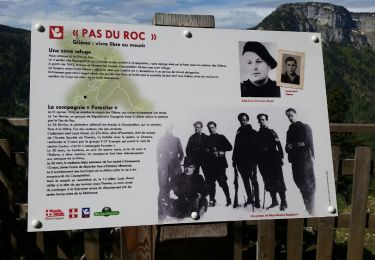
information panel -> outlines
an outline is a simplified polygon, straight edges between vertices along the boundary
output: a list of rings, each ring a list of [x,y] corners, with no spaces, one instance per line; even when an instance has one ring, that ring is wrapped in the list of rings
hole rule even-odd
[[[320,34],[307,33],[163,27],[97,23],[71,22],[35,20],[33,24],[31,48],[31,66],[28,231],[38,231],[160,224],[336,216],[336,202]]]

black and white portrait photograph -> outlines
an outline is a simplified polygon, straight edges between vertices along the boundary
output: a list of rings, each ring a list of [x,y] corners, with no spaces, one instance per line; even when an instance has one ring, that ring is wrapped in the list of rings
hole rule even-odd
[[[278,59],[279,64],[281,64],[278,69],[278,74],[277,81],[279,86],[294,88],[303,89],[304,84],[304,53],[288,51],[286,50],[279,50]]]
[[[278,65],[276,58],[276,43],[266,43],[251,41],[246,42],[239,42],[240,75],[240,81],[241,97],[267,97],[278,98],[281,96],[280,87],[276,85],[275,76],[276,76],[275,69]]]

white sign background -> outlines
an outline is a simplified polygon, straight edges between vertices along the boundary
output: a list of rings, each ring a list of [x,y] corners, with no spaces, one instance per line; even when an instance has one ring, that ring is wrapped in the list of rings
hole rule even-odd
[[[216,186],[218,203],[216,207],[210,207],[200,220],[168,218],[162,223],[181,223],[265,219],[334,216],[327,211],[329,206],[336,207],[335,189],[331,156],[330,140],[321,43],[312,42],[312,33],[229,30],[190,28],[192,38],[185,37],[182,28],[75,22],[34,20],[33,25],[31,50],[29,195],[28,231],[60,230],[158,224],[158,204],[157,200],[159,189],[155,151],[158,139],[162,136],[168,123],[173,123],[175,136],[180,138],[184,151],[190,135],[194,133],[192,124],[199,119],[204,123],[204,132],[208,134],[206,123],[211,120],[216,122],[218,133],[225,135],[232,145],[239,125],[237,115],[242,112],[249,114],[251,126],[258,131],[257,113],[269,114],[269,127],[276,131],[284,148],[286,133],[290,123],[284,113],[288,107],[296,108],[300,120],[312,128],[315,152],[314,169],[316,179],[315,214],[310,216],[305,209],[301,194],[293,180],[291,166],[284,150],[284,162],[283,169],[288,207],[283,213],[278,208],[253,210],[251,206],[235,208],[225,206],[225,198],[220,187]],[[152,111],[166,111],[168,119],[151,119],[146,122],[162,123],[162,127],[155,128],[156,133],[151,142],[144,145],[145,151],[134,175],[135,179],[131,189],[107,190],[98,194],[80,195],[46,196],[47,174],[48,106],[74,105],[78,99],[67,100],[67,96],[72,96],[77,86],[86,82],[83,78],[53,77],[48,68],[51,64],[51,49],[59,50],[92,50],[95,43],[117,43],[121,46],[109,46],[95,45],[95,51],[99,52],[97,59],[102,59],[104,54],[108,59],[143,62],[221,65],[226,66],[201,66],[194,68],[183,66],[186,71],[198,71],[200,75],[213,75],[213,78],[160,77],[140,76],[121,76],[122,80],[86,80],[88,84],[106,87],[126,82],[137,90],[137,95],[152,105]],[[277,44],[275,48],[305,53],[304,90],[294,90],[281,87],[281,98],[242,98],[240,94],[240,79],[239,42],[254,41]],[[114,96],[112,105],[118,105],[117,111],[130,111],[138,105],[126,91],[126,85],[115,89],[109,93]],[[74,120],[81,123],[143,123],[145,119],[111,119],[83,118]],[[63,39],[50,39],[52,26],[64,26]],[[110,207],[112,211],[119,211],[118,215],[106,216],[94,216],[94,212],[101,212],[104,207]],[[230,192],[233,200],[233,167],[226,170]],[[141,39],[124,39],[123,31],[143,33]],[[244,203],[245,194],[242,180],[239,175],[239,202]],[[46,219],[46,210],[64,212],[64,216]],[[119,39],[105,37],[105,30],[121,32]],[[263,180],[258,171],[261,205],[263,198]],[[78,209],[77,217],[69,218],[69,209]],[[34,29],[37,23],[46,27],[45,33]],[[227,152],[226,157],[229,165],[231,165],[232,152]],[[79,39],[92,45],[72,44]],[[105,159],[124,159],[124,156],[115,155]],[[89,161],[104,158],[92,156],[83,159]],[[83,217],[82,211],[87,212],[88,207],[90,211],[90,217]],[[42,223],[42,228],[35,228],[35,220]],[[266,207],[272,201],[267,192]],[[89,92],[99,89],[88,85]],[[145,45],[142,47],[129,47],[131,44]],[[104,33],[98,37],[98,29]],[[275,59],[278,53],[271,53]],[[112,173],[117,177],[122,174]]]

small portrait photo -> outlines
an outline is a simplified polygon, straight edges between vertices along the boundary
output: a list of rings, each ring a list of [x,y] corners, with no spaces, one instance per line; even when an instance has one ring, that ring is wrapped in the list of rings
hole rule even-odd
[[[297,52],[285,50],[279,50],[278,55],[278,61],[280,65],[277,72],[278,72],[277,81],[278,85],[283,87],[303,89],[304,83],[304,62],[305,54],[301,52]]]
[[[275,68],[279,65],[275,59],[277,47],[275,42],[262,42],[248,41],[246,42],[239,42],[240,77],[240,83],[241,97],[271,97],[278,98],[281,96],[280,92],[280,88],[276,83],[276,72]]]

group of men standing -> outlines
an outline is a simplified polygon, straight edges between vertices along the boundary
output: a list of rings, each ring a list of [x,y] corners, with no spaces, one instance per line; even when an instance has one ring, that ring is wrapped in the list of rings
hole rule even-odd
[[[207,123],[209,136],[202,132],[203,124],[200,120],[193,124],[195,132],[189,139],[186,147],[185,170],[181,171],[181,166],[184,156],[182,146],[179,138],[173,136],[171,127],[159,141],[157,149],[159,184],[159,219],[168,215],[186,217],[193,211],[200,211],[202,215],[207,207],[206,196],[209,196],[208,206],[212,207],[216,206],[216,181],[222,189],[226,198],[226,207],[232,204],[227,180],[226,169],[228,165],[225,153],[233,149],[232,162],[235,172],[239,172],[242,178],[247,197],[244,207],[250,204],[255,208],[260,208],[259,186],[257,178],[257,167],[264,181],[263,209],[265,200],[265,193],[269,192],[272,200],[267,209],[278,206],[281,211],[287,209],[286,190],[282,169],[284,154],[280,140],[276,132],[268,127],[269,115],[261,113],[257,115],[260,130],[256,131],[249,123],[249,116],[245,113],[239,113],[238,118],[240,125],[237,131],[233,148],[225,136],[217,133],[217,124],[212,121]],[[285,152],[288,153],[288,159],[292,166],[293,178],[302,195],[306,209],[309,214],[313,214],[314,207],[315,179],[313,167],[314,152],[311,128],[297,119],[296,109],[288,108],[285,113],[291,123],[287,132]],[[181,190],[182,183],[186,186],[195,186],[184,190],[190,190],[174,200],[169,197],[170,190],[176,191]],[[182,203],[181,209],[175,208]],[[201,168],[204,178],[199,173]],[[235,199],[234,207],[238,206]],[[279,194],[280,202],[276,199]],[[172,212],[180,212],[170,214],[172,206]]]
[[[282,167],[284,155],[280,141],[276,132],[268,127],[268,114],[258,114],[257,117],[260,127],[258,133],[249,123],[249,116],[245,113],[241,113],[238,117],[241,126],[237,131],[235,142],[235,148],[233,152],[233,167],[238,169],[243,181],[247,195],[247,201],[244,205],[251,204],[256,208],[260,208],[259,191],[259,187],[257,179],[257,165],[262,176],[264,184],[264,191],[270,193],[272,201],[267,209],[275,207],[279,205],[276,194],[279,193],[281,202],[280,206],[280,210],[286,210],[287,204],[285,194],[286,189],[283,176]],[[265,199],[263,196],[263,204]]]

